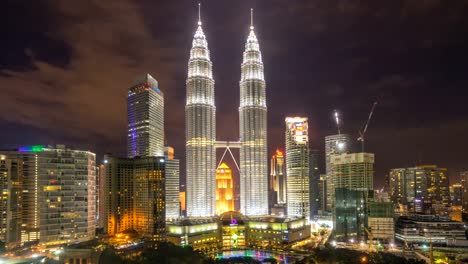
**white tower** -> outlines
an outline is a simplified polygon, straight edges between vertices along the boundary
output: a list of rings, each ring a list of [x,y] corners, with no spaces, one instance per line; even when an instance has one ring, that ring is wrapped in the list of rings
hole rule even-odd
[[[188,64],[188,77],[186,82],[187,94],[185,111],[186,117],[186,164],[187,190],[187,216],[198,217],[213,216],[215,212],[216,201],[215,196],[216,179],[215,178],[216,156],[214,145],[216,134],[214,91],[214,81],[212,75],[212,64],[206,38],[201,26],[200,13],[200,4],[199,7],[199,14],[198,27],[195,33],[190,54],[190,58]]]
[[[240,92],[240,105],[239,109],[240,119],[240,140],[241,144],[240,155],[240,184],[241,212],[245,215],[264,215],[268,214],[268,200],[267,135],[267,112],[264,75],[262,58],[258,41],[254,32],[251,9],[251,21],[250,32],[245,47],[241,69]]]

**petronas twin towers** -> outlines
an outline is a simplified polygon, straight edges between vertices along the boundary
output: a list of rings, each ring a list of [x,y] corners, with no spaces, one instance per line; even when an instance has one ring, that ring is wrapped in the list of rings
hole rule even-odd
[[[195,33],[188,63],[187,94],[185,111],[186,115],[186,158],[187,184],[187,216],[192,217],[207,217],[214,216],[216,211],[216,147],[230,146],[240,148],[240,187],[241,213],[248,215],[268,215],[267,136],[267,112],[263,64],[258,41],[255,34],[253,25],[251,25],[245,48],[241,70],[240,88],[239,125],[240,138],[239,142],[216,141],[216,109],[214,97],[214,80],[212,74],[212,64],[207,41],[202,28],[202,24],[199,17],[198,27]]]

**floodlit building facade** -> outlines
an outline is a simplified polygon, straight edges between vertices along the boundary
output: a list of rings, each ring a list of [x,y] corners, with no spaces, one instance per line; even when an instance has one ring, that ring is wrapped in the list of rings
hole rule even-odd
[[[223,162],[216,171],[216,215],[220,215],[225,212],[234,211],[234,193],[232,172],[228,165]]]
[[[106,209],[106,216],[107,220],[106,227],[107,234],[112,236],[127,230],[133,229],[143,236],[152,239],[153,241],[160,242],[165,240],[165,161],[164,157],[119,158],[109,155],[105,155],[106,164],[106,180],[104,205]]]
[[[240,139],[241,146],[240,151],[240,211],[247,216],[254,215],[264,215],[268,214],[268,172],[267,135],[267,119],[266,88],[264,76],[264,69],[258,41],[254,31],[253,25],[251,25],[245,48],[243,55],[243,61],[241,67],[240,94],[239,119]]]
[[[199,19],[197,29],[194,36],[188,64],[188,76],[186,82],[186,86],[187,90],[185,112],[186,138],[186,170],[187,184],[186,188],[187,202],[187,216],[196,217],[214,216],[216,207],[216,181],[215,177],[216,167],[216,154],[214,146],[216,138],[216,114],[214,86],[214,82],[212,74],[212,64],[206,38]]]
[[[331,163],[331,156],[333,155],[347,153],[351,151],[351,139],[350,135],[346,134],[338,134],[334,135],[330,135],[325,137],[325,155],[326,193],[326,199],[325,203],[326,207],[325,209],[328,213],[333,211],[335,198],[334,199],[335,192],[333,167]]]
[[[128,124],[127,139],[127,157],[132,158],[138,156],[142,157],[149,156],[163,156],[164,152],[164,97],[163,93],[158,87],[158,81],[148,74],[137,79],[132,87],[128,90],[127,101]]]
[[[12,174],[12,182],[16,187],[12,187],[12,191],[20,187],[17,181],[21,181],[22,195],[13,199],[21,200],[21,244],[28,242],[38,242],[43,245],[49,245],[78,242],[93,239],[95,232],[96,206],[95,202],[96,196],[96,175],[95,154],[88,151],[75,150],[69,149],[62,145],[54,146],[39,146],[23,147],[13,151],[0,151],[5,160],[17,160],[21,176]],[[18,220],[18,207],[15,212]]]
[[[416,213],[420,213],[442,215],[447,215],[450,204],[450,195],[447,169],[438,167],[434,165],[427,165],[408,168],[399,168],[390,170],[390,178],[389,189],[391,198],[400,214]]]
[[[190,246],[197,250],[208,253],[217,253],[221,250],[239,250],[251,248],[271,250],[285,250],[311,243],[311,229],[306,219],[302,218],[299,219],[269,216],[247,217],[238,212],[224,212],[219,217],[203,218],[187,218],[168,225],[168,241],[176,245],[183,246]]]
[[[286,157],[287,191],[287,216],[300,216],[310,218],[309,167],[309,150],[308,127],[308,119],[305,117],[288,117],[285,119],[286,129],[285,137],[286,139]]]
[[[285,204],[287,200],[286,183],[286,176],[284,156],[283,152],[279,150],[276,150],[275,154],[271,157],[270,182],[272,199],[270,201],[270,207],[272,207],[276,204]]]

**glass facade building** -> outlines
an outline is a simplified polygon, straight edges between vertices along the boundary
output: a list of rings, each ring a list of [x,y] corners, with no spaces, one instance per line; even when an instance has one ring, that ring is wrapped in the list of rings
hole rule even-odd
[[[254,27],[251,25],[243,56],[243,61],[241,65],[240,96],[239,119],[240,140],[241,144],[240,153],[240,211],[247,216],[268,214],[269,209],[268,204],[268,164],[267,141],[267,111],[264,72],[263,63],[258,41],[254,31]]]
[[[285,119],[286,129],[285,137],[286,141],[286,170],[287,192],[287,216],[301,216],[309,218],[310,216],[310,203],[309,172],[309,160],[310,156],[309,149],[308,126],[308,119],[305,117],[288,117]]]
[[[340,154],[347,153],[351,151],[351,139],[350,135],[346,134],[338,134],[334,135],[330,135],[325,137],[325,155],[326,193],[325,210],[328,212],[333,212],[334,204],[335,199],[334,198],[335,193],[334,190],[334,178],[333,167],[331,163],[331,156],[336,154]]]
[[[133,229],[143,236],[151,239],[156,242],[165,241],[165,212],[166,208],[165,195],[165,161],[164,157],[119,158],[109,155],[105,155],[106,164],[105,165],[106,179],[104,205],[106,209],[106,227],[107,234],[112,236],[127,230]]]
[[[371,153],[351,153],[347,154],[333,155],[329,158],[333,168],[335,207],[333,216],[335,229],[337,237],[352,238],[362,238],[366,236],[365,229],[368,225],[368,208],[369,202],[373,201],[374,194],[373,189],[373,180],[374,172],[373,168],[375,155]]]
[[[164,156],[164,96],[162,92],[158,87],[158,83],[150,74],[146,74],[137,79],[132,87],[128,90],[127,103],[128,122],[127,147],[127,157],[132,158],[138,156],[142,157],[149,156]]]
[[[186,87],[187,91],[186,98],[185,114],[186,136],[186,174],[187,216],[200,217],[212,216],[215,214],[216,202],[215,196],[216,186],[215,172],[216,168],[216,154],[214,146],[216,138],[216,121],[215,117],[216,111],[214,96],[214,82],[212,74],[212,64],[206,38],[201,25],[203,24],[199,20],[197,29],[195,33],[188,63],[188,77],[186,81]]]

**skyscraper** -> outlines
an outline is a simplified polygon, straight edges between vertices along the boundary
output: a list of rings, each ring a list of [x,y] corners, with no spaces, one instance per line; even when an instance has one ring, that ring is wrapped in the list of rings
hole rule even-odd
[[[310,216],[310,201],[309,178],[309,154],[308,127],[308,119],[305,117],[288,117],[285,119],[286,127],[286,131],[285,135],[286,143],[286,168],[287,190],[287,216],[301,216],[309,218]]]
[[[132,87],[128,90],[127,103],[128,120],[127,149],[127,157],[132,158],[138,156],[142,157],[153,156],[163,156],[164,146],[164,96],[162,92],[158,87],[158,83],[150,74],[147,74],[137,79]]]
[[[410,213],[424,213],[441,215],[446,215],[450,202],[450,195],[448,177],[446,168],[439,168],[434,165],[417,166],[410,168],[399,168],[390,170],[390,194],[392,201],[398,208],[402,214]]]
[[[233,179],[231,170],[227,164],[223,163],[217,168],[216,174],[216,180],[217,184],[216,193],[216,215],[220,215],[225,212],[234,211],[234,198]]]
[[[460,173],[460,182],[462,186],[463,190],[462,197],[462,212],[464,216],[463,217],[464,219],[468,219],[468,171],[464,171]]]
[[[321,193],[319,189],[320,183],[319,157],[319,152],[317,149],[310,150],[309,167],[309,185],[310,207],[310,220],[313,216],[318,215],[318,211],[321,207],[320,202],[321,204],[322,198],[321,200],[320,193]]]
[[[180,201],[179,197],[180,191],[180,163],[179,159],[174,158],[174,147],[165,147],[165,187],[166,215],[165,213],[166,220],[180,218]]]
[[[331,155],[330,160],[333,167],[335,200],[334,217],[334,226],[337,237],[344,236],[345,238],[352,237],[361,237],[365,236],[364,228],[367,227],[367,215],[369,202],[373,200],[373,180],[374,172],[373,168],[374,162],[374,154],[370,153],[352,153],[348,154]]]
[[[216,184],[215,174],[216,164],[216,154],[214,146],[216,138],[216,134],[214,90],[214,81],[212,75],[212,64],[206,38],[202,29],[202,24],[199,17],[198,27],[195,33],[190,54],[188,65],[188,77],[186,83],[187,93],[185,111],[186,118],[185,122],[186,126],[186,146],[187,216],[212,216],[215,214],[216,202],[215,198]]]
[[[333,211],[335,198],[334,197],[335,194],[334,189],[335,188],[334,184],[334,180],[333,167],[331,163],[331,155],[337,154],[348,153],[351,149],[351,137],[347,134],[338,134],[325,137],[325,155],[326,167],[325,165],[326,173],[326,193],[327,197],[326,202],[326,211],[331,212]]]
[[[250,30],[245,47],[241,69],[239,118],[241,150],[240,151],[240,183],[241,213],[249,216],[254,215],[264,215],[268,214],[268,172],[267,141],[267,111],[265,85],[263,65],[262,58],[257,38],[254,32],[253,24],[251,23]]]
[[[150,157],[120,158],[109,155],[105,155],[105,167],[106,179],[104,203],[106,210],[106,231],[111,236],[129,229],[135,230],[140,234],[145,237],[151,238],[155,241],[161,241],[165,240],[165,161],[164,157]]]
[[[271,161],[270,182],[272,193],[274,197],[270,203],[270,207],[274,206],[274,203],[285,204],[287,200],[286,199],[287,195],[286,188],[286,173],[285,168],[284,155],[282,151],[276,150],[275,154],[272,156]]]

